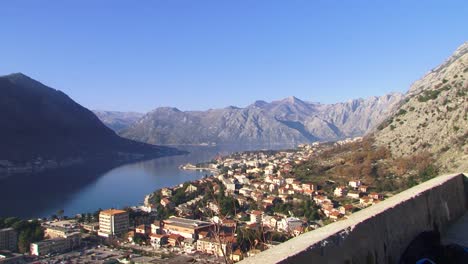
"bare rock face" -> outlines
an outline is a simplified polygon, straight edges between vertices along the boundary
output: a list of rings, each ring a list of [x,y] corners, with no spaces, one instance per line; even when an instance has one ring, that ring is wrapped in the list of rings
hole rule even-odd
[[[360,136],[370,131],[387,117],[390,109],[396,106],[403,97],[403,95],[395,93],[379,97],[351,100],[347,102],[334,104],[323,104],[306,102],[294,97],[290,97],[268,103],[264,101],[258,101],[244,108],[230,107],[205,111],[181,111],[175,108],[158,108],[144,116],[128,128],[121,131],[120,135],[132,139],[155,144],[251,144],[265,145],[286,144],[294,144],[322,140],[334,140],[349,137]]]
[[[402,156],[424,151],[436,154],[440,164],[446,171],[462,170],[466,171],[468,167],[468,84],[468,42],[466,42],[456,50],[453,55],[442,64],[429,72],[424,77],[413,84],[406,95],[400,107],[394,110],[392,117],[379,126],[379,130],[375,134],[377,143],[389,146],[394,154]]]

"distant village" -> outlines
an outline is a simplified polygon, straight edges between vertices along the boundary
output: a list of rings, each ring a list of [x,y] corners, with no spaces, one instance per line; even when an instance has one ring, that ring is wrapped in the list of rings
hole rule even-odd
[[[239,261],[301,234],[347,217],[354,212],[384,200],[384,195],[373,191],[373,187],[350,175],[346,182],[327,181],[322,183],[302,181],[294,176],[295,167],[314,158],[314,154],[324,150],[321,143],[299,145],[297,149],[285,151],[258,151],[235,153],[225,157],[219,156],[207,163],[182,165],[181,169],[202,169],[211,174],[198,180],[159,190],[146,196],[142,205],[129,208],[104,210],[70,219],[58,217],[52,221],[40,221],[44,232],[44,240],[32,242],[26,254],[18,254],[18,233],[12,227],[0,229],[0,263],[24,263],[29,260],[38,263],[53,263],[58,260],[71,260],[78,263],[159,263],[171,259],[204,263],[230,263]],[[343,145],[363,140],[362,137],[337,141],[334,145]]]

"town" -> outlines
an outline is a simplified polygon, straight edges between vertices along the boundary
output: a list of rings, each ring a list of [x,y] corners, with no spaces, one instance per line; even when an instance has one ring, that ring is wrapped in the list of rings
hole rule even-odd
[[[80,215],[70,218],[58,215],[53,220],[33,220],[41,227],[34,233],[43,232],[26,246],[21,226],[12,219],[3,219],[0,224],[0,263],[59,263],[63,260],[67,263],[172,263],[187,261],[206,263],[230,263],[239,261],[301,234],[347,217],[354,212],[384,200],[384,194],[377,192],[361,178],[356,178],[352,175],[345,177],[346,181],[304,179],[295,175],[295,168],[327,149],[362,142],[362,137],[329,143],[300,144],[297,149],[280,151],[258,151],[235,153],[224,157],[218,156],[208,163],[180,166],[189,169],[202,168],[211,173],[198,180],[158,190],[146,196],[142,205],[127,208],[101,210],[92,214]]]

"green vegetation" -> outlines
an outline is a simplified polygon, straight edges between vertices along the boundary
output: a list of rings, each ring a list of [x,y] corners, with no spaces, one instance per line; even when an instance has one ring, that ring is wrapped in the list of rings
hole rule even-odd
[[[412,186],[413,182],[418,183],[434,177],[438,171],[434,164],[434,160],[430,154],[426,152],[418,152],[415,148],[415,154],[407,157],[393,158],[387,147],[376,147],[372,138],[367,138],[362,142],[350,144],[343,146],[333,147],[314,157],[309,161],[297,166],[294,170],[294,175],[300,180],[314,183],[326,191],[331,191],[337,184],[346,185],[351,178],[359,178],[379,192],[399,192]],[[286,205],[278,206],[275,205],[274,210],[283,211],[290,208],[282,208]],[[330,180],[336,184],[326,184]]]
[[[21,253],[25,253],[29,252],[30,244],[38,241],[42,240],[44,236],[43,230],[40,224],[37,220],[27,221],[18,218],[10,217],[8,218],[0,218],[0,228],[7,228],[11,227],[15,229],[18,233],[18,251]]]
[[[400,109],[397,113],[396,115],[399,116],[404,115],[408,112],[406,110],[402,109]],[[413,109],[414,111],[414,108]]]
[[[421,102],[427,102],[427,101],[436,99],[440,93],[440,91],[438,90],[425,90],[422,95],[418,96],[418,101]]]

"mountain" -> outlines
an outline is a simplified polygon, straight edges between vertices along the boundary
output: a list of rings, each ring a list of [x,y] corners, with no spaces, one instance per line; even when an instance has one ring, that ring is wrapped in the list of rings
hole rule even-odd
[[[464,42],[444,63],[432,70],[419,80],[413,83],[400,106],[394,110],[390,118],[380,125],[375,135],[378,144],[388,146],[395,156],[404,156],[420,152],[426,152],[434,154],[443,170],[450,171],[459,170],[464,171],[468,170],[468,49],[468,42]]]
[[[178,153],[175,149],[164,147],[154,146],[122,138],[102,123],[92,112],[75,102],[61,91],[50,88],[20,73],[0,77],[0,118],[1,122],[0,137],[0,172],[6,168],[39,166],[46,163],[58,167],[62,164],[91,160],[98,158],[117,160],[137,159],[150,156],[154,157]]]
[[[264,101],[257,101],[245,108],[231,107],[220,109],[212,109],[205,111],[181,111],[177,108],[165,107],[158,108],[147,114],[128,128],[120,131],[120,135],[131,139],[154,144],[204,144],[208,143],[227,144],[248,144],[263,145],[294,144],[322,140],[331,140],[364,135],[387,117],[387,110],[400,102],[402,95],[395,93],[379,97],[351,100],[347,102],[334,104],[325,104],[305,102],[295,97],[291,97],[268,103]]]
[[[145,114],[133,112],[106,111],[98,110],[93,110],[93,112],[103,123],[114,131],[118,132],[130,126],[142,117]]]

